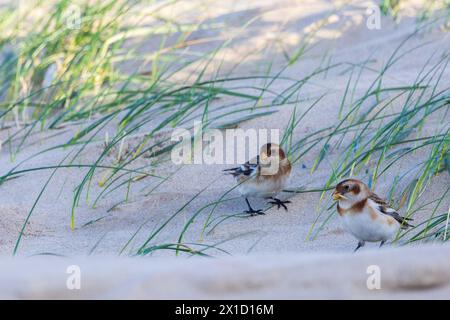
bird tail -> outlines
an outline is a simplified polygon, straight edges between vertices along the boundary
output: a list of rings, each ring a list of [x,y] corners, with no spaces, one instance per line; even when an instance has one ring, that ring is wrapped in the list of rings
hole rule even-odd
[[[228,175],[228,174],[233,176],[237,176],[243,173],[241,167],[237,167],[233,168],[227,169],[222,170],[224,173]]]
[[[401,228],[404,230],[410,228],[414,228],[415,226],[410,224],[408,221],[413,221],[413,219],[411,218],[402,217],[402,220],[400,221],[401,225]]]

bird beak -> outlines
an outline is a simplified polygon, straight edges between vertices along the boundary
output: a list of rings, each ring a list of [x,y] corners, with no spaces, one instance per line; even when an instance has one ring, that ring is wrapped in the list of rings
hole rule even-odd
[[[334,191],[332,195],[333,200],[336,201],[342,199],[347,199],[347,197],[346,197],[337,191]]]

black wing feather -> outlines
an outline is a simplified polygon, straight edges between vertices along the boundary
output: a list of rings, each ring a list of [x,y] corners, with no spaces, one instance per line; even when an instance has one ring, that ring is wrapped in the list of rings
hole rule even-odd
[[[414,219],[403,217],[397,212],[393,209],[392,209],[388,203],[377,195],[373,193],[372,193],[369,198],[375,202],[378,206],[379,211],[383,213],[392,217],[401,224],[402,228],[405,229],[409,227],[413,227],[415,226],[409,224],[408,221],[412,221]]]
[[[259,156],[257,156],[257,160],[256,163],[251,163],[248,161],[244,164],[238,167],[228,169],[224,169],[223,171],[234,176],[244,175],[246,176],[250,176],[255,170],[259,165]]]

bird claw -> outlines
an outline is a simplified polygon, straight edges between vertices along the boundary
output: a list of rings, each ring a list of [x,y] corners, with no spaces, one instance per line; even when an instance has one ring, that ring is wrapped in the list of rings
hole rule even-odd
[[[265,215],[265,212],[259,209],[260,210],[249,210],[243,211],[246,213],[251,215],[249,216]]]
[[[290,203],[292,202],[288,200],[284,201],[281,200],[276,198],[271,199],[274,201],[269,201],[270,204],[278,205],[277,206],[278,211],[282,206],[286,211],[288,211],[288,209],[286,205],[284,204]]]

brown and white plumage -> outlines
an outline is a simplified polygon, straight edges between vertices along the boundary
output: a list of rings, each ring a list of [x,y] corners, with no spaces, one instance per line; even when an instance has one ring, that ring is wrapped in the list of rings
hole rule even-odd
[[[252,214],[265,214],[260,210],[254,210],[248,201],[248,197],[259,197],[271,199],[270,203],[274,204],[287,210],[286,203],[291,203],[288,201],[282,201],[275,197],[286,185],[289,179],[292,167],[283,150],[278,144],[272,143],[268,143],[262,147],[258,156],[242,165],[238,167],[224,170],[225,172],[234,176],[237,183],[239,192],[244,196],[249,208],[246,212]]]
[[[366,241],[373,242],[381,242],[381,246],[388,240],[394,237],[400,229],[405,229],[412,226],[407,222],[412,219],[402,217],[384,200],[371,191],[364,183],[356,179],[347,179],[342,181],[337,185],[333,194],[333,199],[337,201],[337,210],[345,230],[352,234],[359,242],[355,251],[365,244]]]

